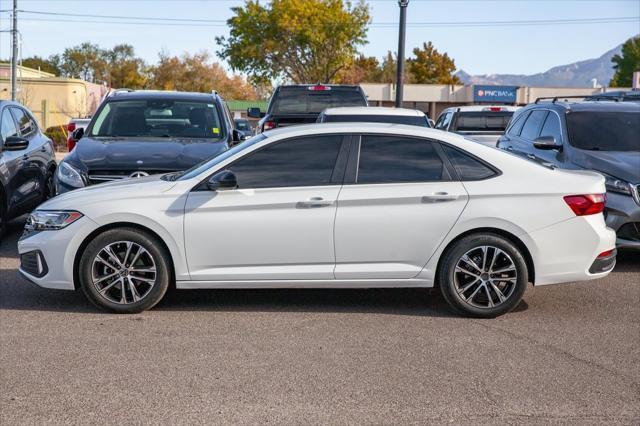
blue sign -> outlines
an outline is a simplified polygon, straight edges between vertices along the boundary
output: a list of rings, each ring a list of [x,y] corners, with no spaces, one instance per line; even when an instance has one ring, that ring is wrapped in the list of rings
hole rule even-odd
[[[516,103],[518,86],[504,86],[482,85],[473,85],[473,96],[474,102],[493,103]]]

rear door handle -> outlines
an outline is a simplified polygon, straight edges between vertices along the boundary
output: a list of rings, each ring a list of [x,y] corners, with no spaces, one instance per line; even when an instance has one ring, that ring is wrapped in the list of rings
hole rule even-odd
[[[513,147],[511,146],[507,146],[506,150],[511,151],[513,151]]]
[[[426,195],[422,197],[422,202],[431,203],[451,201],[458,199],[461,195],[453,194],[449,194],[446,192],[437,192],[437,193]]]
[[[330,206],[334,203],[332,200],[326,200],[321,197],[312,197],[307,200],[303,201],[299,201],[297,204],[298,207],[307,208],[323,207]]]
[[[528,152],[527,157],[533,160],[537,159],[535,158],[537,157],[533,154],[529,153]]]

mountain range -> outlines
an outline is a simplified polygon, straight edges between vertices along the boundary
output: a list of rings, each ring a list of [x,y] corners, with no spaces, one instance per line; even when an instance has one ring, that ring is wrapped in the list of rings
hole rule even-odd
[[[597,84],[607,86],[614,74],[611,59],[616,53],[620,55],[622,44],[595,58],[554,67],[544,72],[530,75],[518,74],[503,74],[471,75],[460,69],[456,74],[464,84],[480,84],[526,86],[543,87],[593,87],[592,79],[597,79]]]

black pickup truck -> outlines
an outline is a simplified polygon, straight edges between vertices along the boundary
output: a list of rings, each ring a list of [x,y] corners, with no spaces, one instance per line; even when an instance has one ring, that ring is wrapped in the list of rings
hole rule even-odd
[[[261,112],[259,108],[250,108],[246,111],[248,116],[254,118],[260,118],[256,131],[258,133],[278,127],[310,123],[315,123],[320,113],[326,108],[352,106],[368,106],[365,94],[360,86],[338,85],[328,85],[318,84],[316,85],[282,85],[276,88],[268,105],[266,113]]]

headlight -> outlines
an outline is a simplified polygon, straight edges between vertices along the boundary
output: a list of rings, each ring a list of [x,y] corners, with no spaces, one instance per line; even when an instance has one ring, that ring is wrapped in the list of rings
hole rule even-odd
[[[42,210],[40,211],[36,210],[29,215],[25,227],[25,232],[31,232],[31,233],[48,230],[59,230],[68,226],[82,217],[82,213],[75,211],[52,211]]]
[[[629,183],[625,181],[618,179],[600,172],[605,178],[605,184],[607,191],[614,192],[627,195],[631,195],[631,188]]]
[[[63,183],[73,187],[79,188],[85,186],[80,172],[75,168],[64,161],[59,164],[57,171],[57,178]]]

